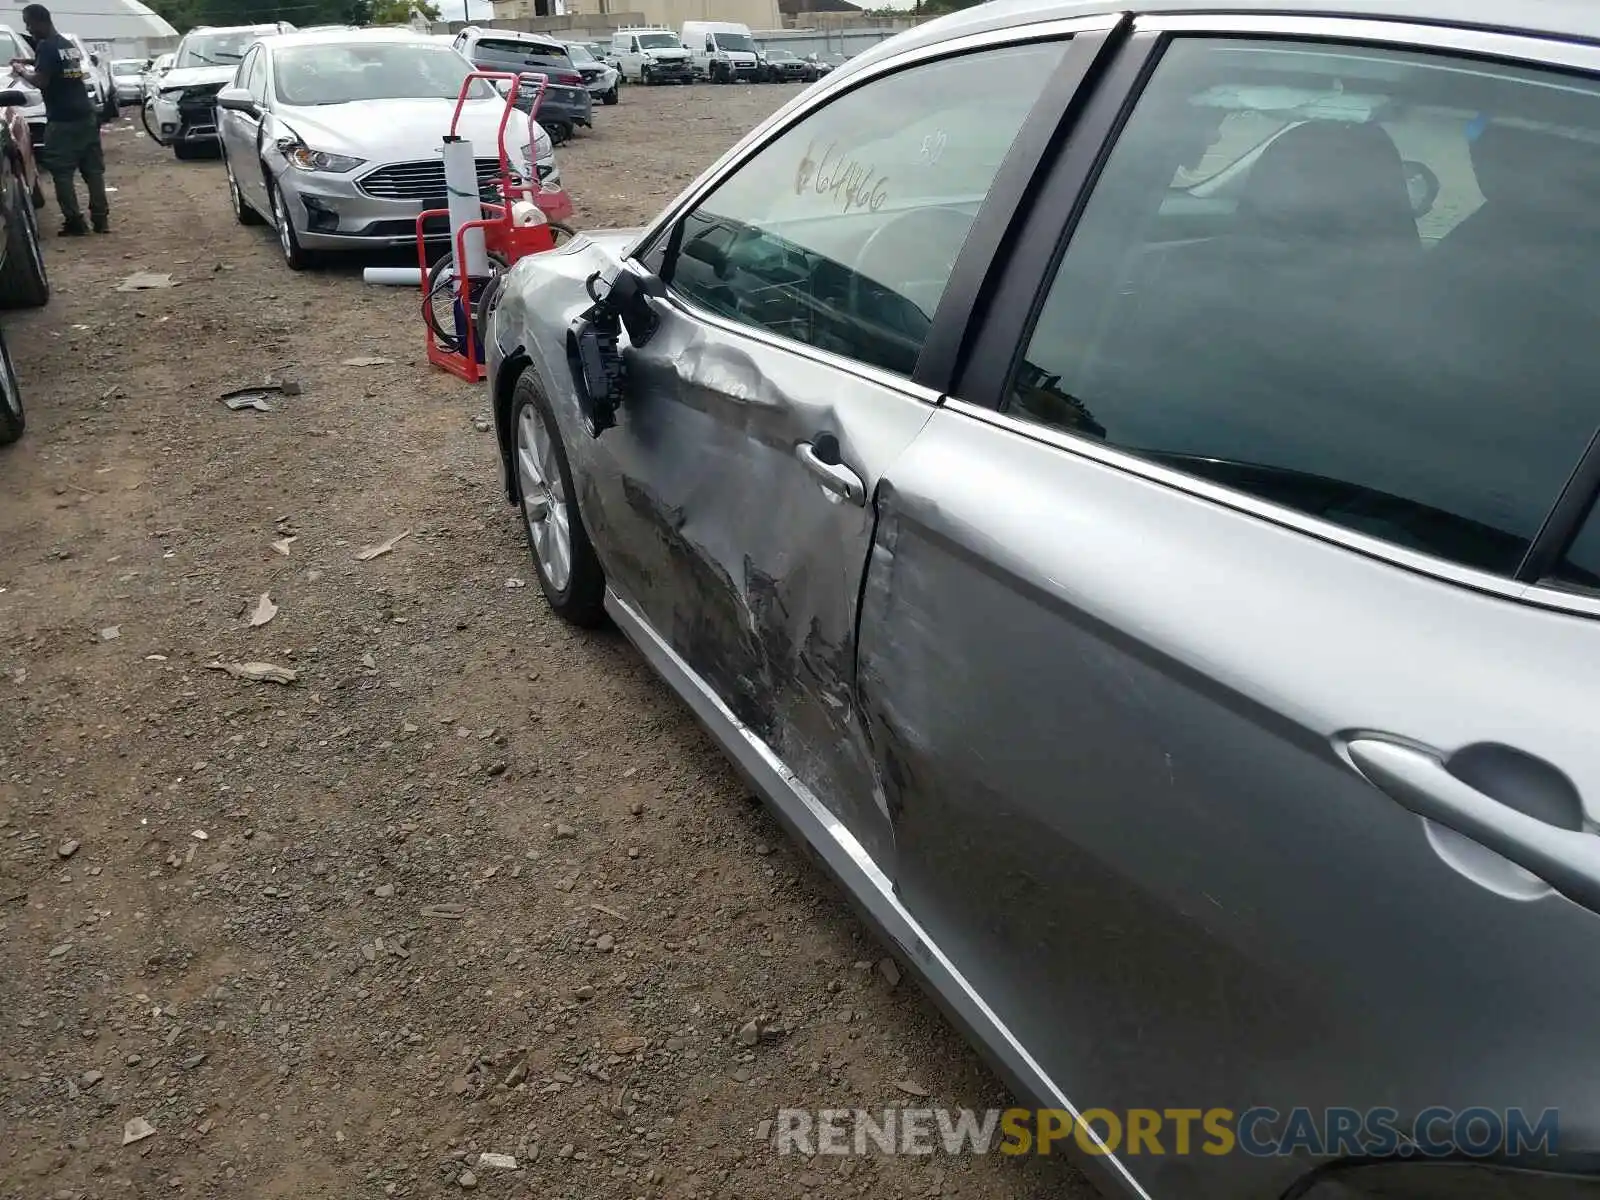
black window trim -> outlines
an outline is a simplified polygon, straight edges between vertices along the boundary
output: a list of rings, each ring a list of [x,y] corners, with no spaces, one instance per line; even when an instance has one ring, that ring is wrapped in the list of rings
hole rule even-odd
[[[947,407],[962,414],[1219,505],[1293,529],[1349,551],[1463,587],[1544,608],[1600,616],[1600,597],[1564,588],[1543,578],[1576,536],[1600,495],[1600,431],[1567,480],[1552,485],[1553,501],[1515,574],[1506,577],[1429,555],[1159,465],[1112,446],[1002,412],[1005,389],[1026,346],[1066,248],[1107,157],[1164,50],[1177,38],[1227,37],[1383,47],[1578,72],[1600,80],[1600,46],[1555,38],[1382,19],[1260,14],[1181,13],[1136,18],[1131,35],[1105,68],[1104,81],[1087,100],[1081,123],[1046,172],[1031,210],[1016,216],[1016,248],[987,281],[986,289],[995,299],[958,362]],[[1049,214],[1070,213],[1066,224]]]
[[[1042,307],[1064,251],[1110,151],[1160,54],[1162,38],[1136,29],[1116,50],[1096,81],[1093,92],[1078,102],[1079,120],[1071,127],[1053,159],[1043,164],[1032,189],[1032,206],[1014,216],[1011,250],[987,276],[982,293],[990,298],[981,323],[968,333],[963,352],[952,365],[948,390],[970,404],[1001,411],[1004,391]]]
[[[998,168],[989,191],[958,254],[912,378],[921,385],[943,393],[951,390],[964,347],[975,333],[994,297],[987,284],[999,276],[1002,258],[1015,251],[1017,235],[1061,145],[1072,136],[1081,115],[1097,91],[1104,64],[1112,59],[1126,29],[1126,21],[1108,28],[1090,30],[1074,35],[1060,64],[1045,85]]]

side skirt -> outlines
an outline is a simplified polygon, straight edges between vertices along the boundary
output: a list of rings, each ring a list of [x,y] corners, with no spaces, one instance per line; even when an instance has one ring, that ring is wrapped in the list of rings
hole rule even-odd
[[[837,878],[868,921],[901,952],[948,1015],[983,1052],[1016,1093],[1038,1106],[1060,1109],[1078,1116],[1079,1112],[958,970],[931,940],[897,898],[889,878],[850,832],[722,702],[630,604],[608,588],[605,601],[609,615],[654,669],[685,702],[790,831],[821,860],[822,865]],[[1116,1156],[1105,1153],[1083,1157],[1079,1164],[1103,1191],[1140,1200],[1151,1200]]]

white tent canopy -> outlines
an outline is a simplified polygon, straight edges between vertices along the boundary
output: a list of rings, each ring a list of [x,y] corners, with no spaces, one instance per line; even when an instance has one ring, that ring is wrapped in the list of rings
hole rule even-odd
[[[138,0],[41,0],[50,9],[56,27],[63,32],[76,34],[86,42],[121,43],[142,42],[146,40],[176,37],[176,30],[165,20]],[[28,0],[0,0],[0,23],[20,32],[23,26],[21,12]]]
[[[494,19],[494,10],[492,0],[432,0],[439,13],[438,22],[479,24],[488,22]]]

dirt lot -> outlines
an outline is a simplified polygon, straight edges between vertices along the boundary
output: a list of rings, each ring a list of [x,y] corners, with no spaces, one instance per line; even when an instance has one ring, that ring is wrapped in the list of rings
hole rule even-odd
[[[989,1157],[780,1158],[756,1136],[779,1107],[1004,1104],[1001,1087],[908,981],[892,987],[874,965],[883,955],[827,881],[794,852],[681,706],[616,635],[575,636],[543,607],[515,518],[501,502],[484,395],[424,366],[413,293],[362,286],[355,264],[296,277],[280,263],[269,232],[233,223],[218,163],[178,164],[123,122],[107,133],[115,233],[46,247],[57,292],[48,309],[6,319],[30,414],[30,433],[0,461],[0,1196],[27,1197],[434,1195],[462,1190],[557,1197],[1052,1196],[1088,1194],[1062,1163]],[[586,227],[639,222],[790,92],[788,88],[632,90],[561,158]],[[217,395],[273,376],[304,382],[274,413],[227,411]],[[293,686],[239,680],[207,664],[270,661],[299,672]],[[123,294],[116,283],[136,271],[172,272],[179,287]],[[735,1031],[763,1015],[787,1031],[750,1049]],[[472,1167],[481,1150],[516,1155],[517,1172]],[[356,562],[358,549],[405,533],[391,554]],[[124,1147],[124,1124],[137,1117],[158,1132]],[[268,624],[249,623],[264,592],[278,608]]]

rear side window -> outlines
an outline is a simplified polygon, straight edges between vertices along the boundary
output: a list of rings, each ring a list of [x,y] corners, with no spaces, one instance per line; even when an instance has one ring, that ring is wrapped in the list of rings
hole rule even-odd
[[[477,42],[473,50],[474,57],[486,60],[501,61],[520,64],[530,64],[572,70],[571,60],[563,50],[507,39],[486,38]]]
[[[1174,43],[1162,60],[1113,150],[1064,255],[1012,380],[1007,410],[1396,544],[1495,573],[1513,573],[1600,423],[1592,391],[1600,285],[1600,91],[1589,81],[1509,67],[1367,48],[1211,40]]]
[[[670,281],[678,293],[719,315],[907,376],[912,371],[963,241],[1007,150],[1066,50],[1065,41],[991,50],[915,66],[864,85],[801,119],[735,171],[683,221]]]

